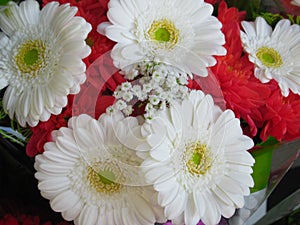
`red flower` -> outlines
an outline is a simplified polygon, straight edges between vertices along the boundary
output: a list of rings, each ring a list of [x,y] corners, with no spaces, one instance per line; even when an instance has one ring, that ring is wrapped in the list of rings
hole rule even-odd
[[[0,220],[0,225],[19,225],[19,224],[16,218],[12,216],[7,214],[8,215],[6,215],[1,219]]]
[[[94,62],[97,58],[110,51],[113,47],[115,43],[109,39],[105,36],[101,35],[97,32],[97,27],[100,23],[108,20],[106,15],[108,8],[108,0],[86,0],[82,1],[79,1],[77,5],[78,9],[78,14],[84,18],[92,25],[92,30],[89,34],[86,40],[87,44],[91,47],[92,51],[91,55],[86,58],[85,62],[87,66]]]
[[[249,127],[248,126],[244,133],[252,137],[256,135],[259,127],[262,123],[262,114],[259,110],[260,107],[264,105],[266,100],[270,94],[270,89],[254,77],[254,65],[248,60],[248,56],[243,54],[243,50],[240,38],[240,22],[244,19],[245,13],[243,12],[239,12],[237,8],[227,8],[226,2],[222,1],[219,6],[218,13],[218,19],[222,22],[223,26],[222,30],[225,35],[226,42],[225,47],[227,50],[227,56],[217,57],[217,64],[213,67],[211,69],[219,82],[221,88],[226,102],[226,108],[232,109],[238,118],[241,118],[246,121]]]
[[[292,93],[290,93],[288,97],[283,97],[279,88],[275,81],[271,81],[269,85],[273,87],[272,95],[267,100],[264,107],[262,108],[262,112],[264,123],[263,128],[259,137],[264,141],[270,136],[274,137],[280,141],[289,141],[300,137],[300,96]]]
[[[220,20],[223,25],[223,29],[227,26],[228,27],[235,24],[240,24],[241,21],[245,19],[246,13],[247,12],[243,11],[239,12],[237,8],[234,7],[228,8],[226,2],[223,0],[222,0],[219,5],[218,10],[218,19]],[[224,31],[224,30],[221,31],[225,32]],[[226,27],[225,30],[227,29]]]
[[[0,217],[0,225],[49,225],[53,224],[51,222],[47,222],[43,223],[41,222],[39,217],[38,216],[34,216],[22,214],[22,215],[15,217],[9,214],[7,214],[1,219]],[[64,221],[61,222],[56,225],[69,225],[71,224]]]
[[[36,127],[32,127],[31,129],[32,133],[31,137],[26,146],[26,154],[30,157],[32,157],[39,153],[40,153],[44,152],[43,147],[45,143],[51,140],[51,132],[56,129],[67,126],[68,119],[72,116],[72,109],[73,97],[75,97],[71,95],[69,96],[68,97],[68,105],[62,110],[61,114],[57,115],[51,115],[50,119],[48,121],[44,122],[40,122]]]

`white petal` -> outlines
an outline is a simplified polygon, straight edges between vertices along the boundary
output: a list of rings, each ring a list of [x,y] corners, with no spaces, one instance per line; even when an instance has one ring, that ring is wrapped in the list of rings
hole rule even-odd
[[[63,218],[66,220],[71,221],[69,220],[74,220],[80,213],[82,209],[83,205],[84,204],[80,201],[79,201],[74,205],[70,209],[63,212],[62,213]]]
[[[235,171],[231,171],[228,173],[228,177],[229,176],[233,179],[249,187],[253,187],[254,186],[254,182],[252,176],[249,174],[242,173]]]
[[[206,208],[205,200],[203,199],[202,194],[200,191],[196,190],[194,190],[193,193],[193,197],[195,206],[197,210],[197,212],[200,218],[202,218],[205,212]],[[205,194],[204,192],[203,194]]]
[[[202,220],[203,223],[207,225],[213,225],[218,224],[218,223],[221,219],[220,209],[219,208],[212,196],[209,194],[208,194],[204,196],[204,198],[206,206],[206,210],[204,215],[201,220]]]
[[[79,216],[78,221],[79,219],[79,224],[85,224],[96,225],[96,221],[98,217],[98,208],[95,206],[84,206]]]
[[[149,208],[149,204],[146,200],[139,196],[135,195],[131,195],[132,200],[131,202],[134,208],[139,215],[146,221],[150,224],[155,222],[155,216],[153,211],[150,206]]]
[[[184,211],[184,215],[185,225],[194,225],[198,223],[200,219],[198,212],[194,203],[194,199],[193,198],[189,198],[187,202],[187,203],[186,207]]]
[[[54,211],[59,212],[68,210],[74,206],[79,200],[79,197],[76,195],[71,191],[66,191],[57,195],[54,199],[50,200],[50,202],[51,206]]]
[[[39,5],[37,1],[27,0],[25,1],[20,3],[19,8],[20,16],[25,24],[28,25],[37,25],[39,20],[39,15],[40,11],[39,9]]]
[[[46,179],[41,181],[38,185],[39,189],[44,190],[42,191],[52,192],[56,192],[56,194],[60,193],[68,188],[70,183],[66,178],[60,177],[55,177],[55,174],[50,180],[49,177]]]
[[[173,184],[173,186],[167,190],[158,190],[160,191],[158,195],[158,203],[162,206],[164,207],[170,204],[172,204],[175,199],[179,193],[180,188],[179,185],[175,184]]]
[[[165,207],[165,214],[167,218],[172,219],[178,217],[184,210],[186,206],[187,199],[187,195],[185,191],[183,190],[181,190],[176,197],[174,201],[170,204],[166,206]]]

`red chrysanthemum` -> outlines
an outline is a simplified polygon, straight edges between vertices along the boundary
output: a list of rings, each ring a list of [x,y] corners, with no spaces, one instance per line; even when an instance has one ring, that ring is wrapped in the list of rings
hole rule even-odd
[[[280,89],[275,81],[271,81],[269,85],[273,87],[272,95],[266,101],[265,105],[262,109],[262,113],[264,122],[260,137],[264,141],[270,136],[274,137],[280,141],[289,141],[300,137],[300,96],[292,93],[290,93],[288,97],[283,97],[281,93]]]
[[[225,35],[226,41],[225,47],[227,50],[227,56],[217,57],[217,64],[213,67],[211,69],[219,82],[221,88],[226,102],[226,107],[233,110],[238,118],[241,118],[248,123],[248,129],[244,130],[246,134],[253,137],[257,134],[258,128],[262,123],[262,115],[258,108],[264,105],[266,100],[270,94],[269,88],[254,77],[254,65],[248,60],[248,56],[244,55],[240,37],[240,23],[245,16],[245,12],[239,12],[237,8],[228,8],[225,2],[223,1],[219,4],[218,15],[218,19],[222,22],[223,26],[222,30]]]

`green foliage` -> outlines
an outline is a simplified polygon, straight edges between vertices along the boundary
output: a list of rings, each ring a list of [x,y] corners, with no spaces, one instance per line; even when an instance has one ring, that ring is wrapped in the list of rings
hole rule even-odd
[[[6,4],[11,0],[0,0],[0,6],[8,5]]]
[[[283,16],[279,14],[275,14],[267,12],[261,12],[257,14],[256,13],[255,18],[259,16],[263,17],[267,22],[270,25],[274,27],[279,20],[280,22],[280,20],[285,18]]]
[[[256,145],[256,146],[260,148],[251,152],[251,153],[255,160],[255,163],[253,167],[253,171],[252,175],[255,185],[251,190],[252,193],[261,190],[267,186],[269,178],[271,167],[273,152],[274,149],[280,144],[277,139],[271,136],[264,142],[262,142]]]
[[[298,209],[294,211],[294,212],[289,215],[288,220],[288,224],[291,225],[300,225],[300,208],[298,208]]]
[[[25,141],[20,138],[12,133],[2,129],[0,129],[0,134],[3,138],[7,139],[12,142],[15,143],[16,143],[22,146],[25,146],[25,142],[24,144]]]
[[[0,102],[0,120],[4,119],[7,115],[4,111],[1,105],[1,102]],[[1,100],[0,100],[1,101]]]
[[[19,125],[17,121],[13,120],[10,120],[7,114],[4,110],[2,104],[2,100],[0,97],[0,120],[1,122],[7,120],[11,122],[6,125],[0,125],[0,134],[3,138],[7,139],[12,142],[18,144],[22,146],[25,146],[31,134],[31,130],[28,128],[24,128]]]
[[[294,24],[296,24],[300,25],[300,16],[287,15],[289,20]]]
[[[275,27],[275,26],[281,19],[285,19],[286,18],[290,20],[292,24],[296,24],[300,25],[300,16],[296,16],[288,14],[285,18],[283,15],[270,13],[268,12],[257,12],[259,13],[254,13],[254,18],[258,17],[259,16],[263,17],[267,22],[267,23],[273,27]]]
[[[3,108],[2,102],[2,98],[0,98],[0,120],[5,119],[3,118],[7,117],[7,115]]]

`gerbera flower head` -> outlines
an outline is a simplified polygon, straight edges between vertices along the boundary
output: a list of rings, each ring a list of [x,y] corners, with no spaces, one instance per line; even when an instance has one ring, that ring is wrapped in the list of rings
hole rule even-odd
[[[277,82],[281,90],[283,96],[288,96],[290,90],[296,94],[300,94],[300,38],[300,26],[296,24],[291,25],[289,20],[285,19],[280,20],[276,25],[274,31],[272,31],[272,27],[261,17],[257,17],[255,22],[249,22],[243,21],[242,25],[245,32],[241,32],[241,39],[245,50],[249,55],[249,60],[255,64],[255,75],[262,83],[266,83],[273,79]]]
[[[155,201],[149,199],[155,199],[155,193],[152,188],[143,186],[144,183],[143,178],[139,172],[140,159],[135,156],[135,152],[127,148],[119,142],[119,139],[126,139],[127,132],[116,134],[118,130],[126,131],[127,127],[122,127],[122,122],[132,129],[139,126],[136,118],[124,118],[121,113],[116,112],[112,114],[103,114],[98,121],[87,115],[83,114],[77,117],[72,117],[69,121],[68,128],[62,128],[52,133],[53,141],[45,144],[45,150],[43,154],[36,156],[35,167],[37,171],[35,175],[39,181],[38,188],[40,189],[42,196],[50,200],[50,205],[54,211],[61,212],[65,220],[74,220],[76,225],[120,224],[128,225],[135,224],[145,224],[152,225],[157,221],[165,222],[162,211],[158,206],[154,207]],[[116,129],[121,125],[120,129]]]
[[[221,215],[227,218],[232,216],[236,208],[243,207],[244,201],[243,196],[250,194],[249,187],[254,185],[251,175],[254,160],[247,150],[253,147],[253,141],[248,137],[243,135],[239,121],[231,110],[222,111],[214,104],[211,95],[205,95],[200,91],[191,91],[190,95],[179,104],[170,106],[156,118],[160,127],[164,127],[165,132],[160,132],[161,141],[156,141],[156,145],[149,141],[149,145],[153,147],[148,154],[142,155],[145,159],[142,165],[146,174],[146,180],[149,184],[153,184],[154,188],[158,193],[158,203],[164,207],[165,216],[176,224],[196,225],[201,219],[204,224],[210,225],[220,222]],[[153,127],[158,127],[153,121]]]
[[[224,37],[221,31],[221,24],[216,18],[212,16],[213,9],[212,5],[206,3],[202,0],[198,1],[189,0],[184,2],[179,0],[172,1],[168,0],[155,0],[151,1],[143,0],[124,0],[120,1],[112,0],[109,3],[108,17],[110,22],[99,24],[98,31],[117,43],[112,50],[112,56],[115,66],[123,70],[138,63],[146,61],[159,61],[172,65],[189,74],[194,73],[203,76],[207,75],[206,67],[214,65],[216,61],[212,55],[223,55],[227,53],[222,46],[225,42]]]
[[[11,1],[8,6],[0,11],[0,27],[3,31],[0,35],[0,89],[7,87],[3,99],[3,107],[9,114],[10,118],[15,117],[23,127],[27,123],[31,126],[36,126],[39,121],[47,121],[51,114],[58,115],[67,104],[67,95],[79,93],[80,86],[85,80],[85,65],[81,60],[90,54],[90,48],[85,42],[87,35],[91,29],[91,25],[86,22],[82,17],[74,17],[78,8],[68,6],[70,4],[60,5],[56,2],[52,2],[48,4],[40,11],[38,2],[31,0],[26,0],[18,5]]]

